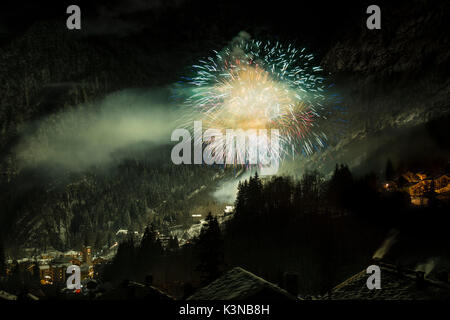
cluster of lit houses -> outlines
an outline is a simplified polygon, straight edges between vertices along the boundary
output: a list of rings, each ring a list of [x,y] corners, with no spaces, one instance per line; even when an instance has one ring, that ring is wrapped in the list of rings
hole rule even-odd
[[[101,258],[92,259],[92,248],[89,246],[84,246],[81,252],[72,250],[64,253],[56,251],[52,251],[39,255],[39,257],[32,260],[28,259],[23,259],[10,264],[7,273],[11,273],[15,263],[18,263],[21,270],[29,272],[31,276],[36,276],[35,272],[39,272],[39,277],[41,285],[48,285],[66,283],[66,277],[71,275],[66,273],[67,269],[70,265],[77,265],[80,267],[81,275],[81,280],[94,277],[94,266],[105,261]]]
[[[405,191],[410,195],[412,204],[417,205],[424,205],[428,204],[429,196],[431,193],[435,194],[438,199],[445,200],[450,199],[450,179],[449,175],[445,174],[433,177],[428,175],[425,173],[419,173],[405,172],[398,179],[385,182],[383,186],[385,190],[390,191],[398,190],[400,189]]]
[[[70,265],[76,265],[80,267],[82,281],[88,278],[93,278],[98,275],[97,267],[101,264],[105,263],[115,255],[119,242],[129,236],[129,231],[125,229],[119,229],[116,234],[116,242],[107,250],[107,254],[94,258],[91,246],[84,246],[81,251],[70,250],[66,252],[62,252],[54,250],[49,251],[37,255],[32,253],[33,249],[25,249],[29,258],[25,258],[18,260],[8,260],[6,274],[9,275],[18,267],[20,271],[36,278],[38,271],[41,285],[46,285],[61,284],[65,283],[68,276],[67,269]],[[205,221],[201,219],[202,215],[193,215],[193,217],[198,217],[202,223],[195,224],[188,229],[179,230],[178,234],[179,246],[189,243],[189,239],[199,234],[202,226]],[[177,232],[169,232],[170,236],[165,233],[156,230],[159,239],[164,247],[168,247],[169,243]],[[220,223],[230,218],[234,210],[234,206],[226,206],[222,214],[217,216]],[[139,239],[143,236],[134,230],[133,235]]]

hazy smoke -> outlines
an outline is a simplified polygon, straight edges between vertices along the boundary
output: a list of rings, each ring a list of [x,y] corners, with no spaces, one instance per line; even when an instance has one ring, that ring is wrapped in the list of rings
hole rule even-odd
[[[435,258],[430,258],[424,263],[418,264],[416,268],[415,267],[415,271],[421,271],[425,273],[425,276],[428,276],[431,271],[435,268],[436,263]]]
[[[33,125],[35,129],[28,128],[23,134],[16,150],[17,156],[22,167],[39,165],[58,166],[73,170],[81,170],[93,165],[107,164],[113,157],[124,157],[128,154],[124,148],[145,142],[156,144],[170,143],[171,125],[175,123],[176,115],[170,106],[164,91],[149,91],[125,90],[109,95],[97,104],[79,106],[71,110],[58,113],[41,120]]]
[[[250,178],[251,174],[251,171],[246,171],[241,175],[234,179],[222,182],[221,184],[212,194],[219,202],[227,204],[231,204],[235,201],[237,194],[237,190],[239,182]]]
[[[251,35],[245,31],[240,31],[237,36],[234,37],[231,42],[231,46],[236,47],[240,45],[243,41],[247,41],[251,39]]]
[[[372,258],[375,259],[382,259],[388,252],[392,246],[397,240],[397,237],[399,233],[400,232],[392,228],[389,233],[387,238],[386,238],[381,246],[374,254]]]
[[[241,43],[247,41],[251,39],[251,35],[245,31],[240,31],[237,36],[233,38],[230,44],[232,48],[232,56],[236,58],[236,59],[245,58],[246,55],[241,46]]]

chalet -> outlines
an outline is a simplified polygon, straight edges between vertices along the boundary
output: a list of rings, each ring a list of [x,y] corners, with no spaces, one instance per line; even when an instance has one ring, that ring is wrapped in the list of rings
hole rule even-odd
[[[40,279],[41,284],[46,285],[54,284],[53,283],[53,271],[50,266],[51,265],[40,265],[39,267],[40,277],[41,281]]]
[[[392,180],[383,182],[382,188],[386,191],[393,191],[402,190],[410,195],[412,204],[417,205],[427,205],[428,203],[429,193],[435,193],[437,198],[441,200],[445,200],[450,198],[450,179],[449,175],[445,174],[433,177],[430,176],[423,172],[413,173],[408,171],[402,174],[397,181]]]
[[[428,177],[424,174],[419,175],[420,180],[407,185],[407,190],[411,197],[412,203],[416,205],[423,205],[428,203],[427,193],[431,192],[435,193],[437,197],[442,198],[446,198],[450,192],[450,179],[448,175],[442,175],[438,177]]]
[[[50,266],[52,270],[52,274],[53,276],[52,278],[53,282],[64,283],[65,283],[66,279],[66,273],[67,269],[71,264],[72,266],[72,261],[71,263],[72,258],[61,255],[60,256],[56,258],[51,262]]]
[[[280,287],[261,278],[252,273],[245,270],[239,267],[236,267],[226,272],[220,277],[208,285],[200,289],[190,296],[187,300],[294,300],[297,298]]]
[[[369,290],[366,283],[369,275],[363,270],[343,282],[332,289],[331,296],[323,296],[322,299],[344,300],[446,300],[450,299],[450,286],[448,282],[448,278],[443,281],[429,279],[424,276],[424,272],[405,269],[401,269],[395,266],[377,261],[375,264],[379,266],[381,270],[381,289],[377,289]]]
[[[174,300],[174,298],[148,283],[144,284],[126,280],[117,287],[99,295],[96,299],[101,300],[160,300],[167,301]]]

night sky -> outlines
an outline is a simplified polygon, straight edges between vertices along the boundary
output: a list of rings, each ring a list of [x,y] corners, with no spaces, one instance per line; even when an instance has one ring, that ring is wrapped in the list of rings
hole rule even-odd
[[[67,16],[65,12],[68,5],[75,4],[80,5],[82,16],[82,33],[86,35],[107,35],[126,36],[147,32],[159,34],[161,39],[176,37],[180,42],[184,39],[176,35],[187,29],[197,32],[197,28],[207,28],[209,33],[227,39],[242,30],[247,30],[250,34],[283,38],[291,40],[296,39],[317,48],[326,47],[344,32],[363,29],[368,15],[364,12],[371,1],[273,1],[269,2],[251,1],[192,1],[186,0],[154,1],[135,0],[124,3],[120,1],[60,1],[56,4],[49,1],[10,1],[2,6],[0,17],[0,30],[3,40],[15,37],[40,20],[61,20],[64,27]],[[382,13],[388,17],[391,4],[378,0],[377,4],[383,7]]]

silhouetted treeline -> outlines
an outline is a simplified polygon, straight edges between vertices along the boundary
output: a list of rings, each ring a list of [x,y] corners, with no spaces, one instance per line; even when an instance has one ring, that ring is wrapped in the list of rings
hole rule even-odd
[[[199,263],[196,269],[200,274],[200,280],[202,285],[207,285],[218,277],[219,277],[224,266],[223,255],[223,240],[222,235],[217,218],[212,216],[210,212],[206,218],[206,222],[202,228],[201,232],[197,239],[195,239],[195,253],[199,261]]]
[[[130,234],[127,239],[119,244],[117,252],[113,260],[101,269],[101,280],[116,284],[126,280],[145,281],[150,275],[155,284],[164,287],[166,283],[178,279],[180,291],[182,284],[192,286],[192,282],[198,284],[205,285],[212,281],[220,275],[224,268],[223,253],[223,240],[221,231],[216,217],[209,213],[204,224],[199,236],[181,248],[178,245],[178,239],[171,237],[167,246],[163,247],[153,224],[148,225],[140,242],[136,243],[136,237]],[[181,295],[185,293],[181,291],[177,293]]]
[[[300,180],[276,176],[269,179],[262,179],[256,174],[246,181],[239,183],[234,215],[229,221],[219,226],[217,219],[209,215],[199,237],[177,250],[162,250],[150,228],[150,245],[145,244],[148,240],[143,240],[137,248],[129,244],[122,244],[114,261],[120,259],[126,266],[117,265],[115,275],[120,278],[126,275],[141,282],[147,273],[153,274],[157,284],[180,298],[184,293],[182,287],[198,287],[212,281],[219,276],[220,272],[234,266],[240,266],[270,281],[286,287],[285,273],[297,273],[299,293],[306,295],[324,293],[343,280],[371,264],[372,255],[381,244],[390,229],[396,228],[404,238],[414,244],[413,248],[391,249],[395,255],[386,257],[398,263],[402,258],[402,252],[408,252],[412,257],[424,247],[433,245],[437,253],[445,247],[449,240],[444,226],[448,226],[449,216],[444,214],[448,207],[442,203],[417,208],[412,206],[408,194],[401,191],[383,191],[375,174],[355,178],[346,165],[338,165],[328,181],[316,172],[305,173]],[[133,251],[137,260],[130,258],[123,250]],[[414,233],[423,235],[420,239],[413,239]]]
[[[229,264],[241,266],[281,286],[285,286],[284,275],[287,271],[298,273],[298,286],[304,294],[322,292],[338,282],[343,276],[356,271],[356,267],[368,259],[380,239],[374,235],[375,230],[362,230],[357,220],[351,213],[360,206],[353,194],[356,184],[349,170],[346,166],[337,166],[332,178],[328,182],[316,172],[306,173],[298,182],[289,177],[276,177],[263,181],[256,175],[240,185],[235,208],[235,216],[226,227],[226,257]],[[365,193],[370,194],[373,190],[368,186]]]

